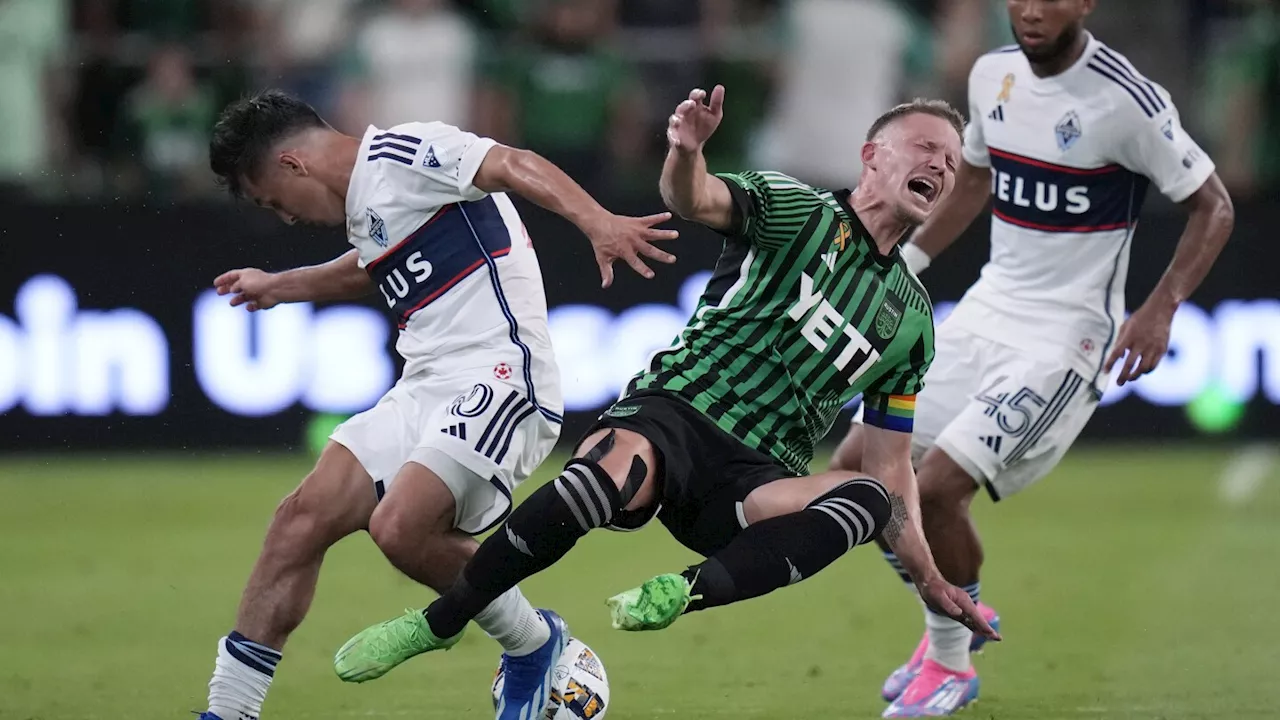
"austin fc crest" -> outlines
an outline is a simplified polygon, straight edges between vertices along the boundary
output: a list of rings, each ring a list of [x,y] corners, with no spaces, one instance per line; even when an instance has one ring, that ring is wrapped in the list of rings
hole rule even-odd
[[[1073,109],[1067,113],[1059,122],[1055,128],[1055,134],[1058,146],[1061,151],[1065,151],[1072,147],[1082,134],[1082,127],[1078,116]]]
[[[887,298],[883,303],[876,316],[874,323],[877,334],[884,339],[890,339],[896,331],[902,319],[903,311],[895,306]]]
[[[369,234],[371,239],[380,247],[386,248],[389,243],[386,227],[382,218],[371,208],[366,208],[369,225]]]

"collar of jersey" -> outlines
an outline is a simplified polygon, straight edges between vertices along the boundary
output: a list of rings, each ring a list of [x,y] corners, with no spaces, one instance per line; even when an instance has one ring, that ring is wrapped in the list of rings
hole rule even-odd
[[[1038,77],[1031,71],[1029,62],[1022,53],[1018,53],[1025,65],[1030,87],[1033,91],[1050,92],[1065,83],[1072,77],[1079,73],[1087,64],[1099,45],[1102,44],[1086,29],[1084,33],[1087,39],[1085,48],[1082,54],[1075,63],[1058,74],[1046,77]],[[1018,82],[1022,82],[1021,77]]]
[[[870,256],[881,266],[887,268],[891,267],[897,263],[900,254],[897,244],[890,254],[886,255],[880,252],[880,249],[848,202],[851,192],[848,188],[832,192],[833,196],[850,222],[854,233],[864,245],[868,247]]]

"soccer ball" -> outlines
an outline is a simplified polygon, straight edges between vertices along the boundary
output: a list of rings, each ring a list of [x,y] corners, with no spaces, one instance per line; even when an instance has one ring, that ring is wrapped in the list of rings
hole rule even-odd
[[[537,720],[604,720],[609,700],[609,688],[606,671],[599,657],[586,644],[572,637],[553,672],[553,684],[550,700],[544,712]],[[499,664],[491,688],[495,710],[500,699],[504,682],[503,668]]]

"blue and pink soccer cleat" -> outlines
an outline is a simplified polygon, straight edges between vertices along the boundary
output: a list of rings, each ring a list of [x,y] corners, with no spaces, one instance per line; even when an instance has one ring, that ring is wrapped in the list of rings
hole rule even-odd
[[[911,683],[920,672],[928,646],[928,637],[926,632],[909,660],[890,674],[882,686],[882,698],[889,702],[895,701]],[[999,632],[1000,618],[994,609],[979,602],[978,607],[984,618]],[[975,633],[972,638],[969,652],[980,653],[987,640],[984,636]]]

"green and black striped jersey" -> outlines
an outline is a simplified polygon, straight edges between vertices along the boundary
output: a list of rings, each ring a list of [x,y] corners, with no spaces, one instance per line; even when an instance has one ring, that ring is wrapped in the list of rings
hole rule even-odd
[[[817,443],[828,433],[840,409],[861,392],[866,406],[864,421],[894,430],[911,432],[915,396],[934,354],[932,307],[926,292],[896,252],[883,256],[847,202],[848,192],[827,192],[773,171],[719,175],[727,184],[735,202],[734,227],[695,313],[671,347],[655,354],[648,367],[630,382],[624,395],[657,390],[678,396],[746,445],[768,454],[798,474],[805,474]]]

